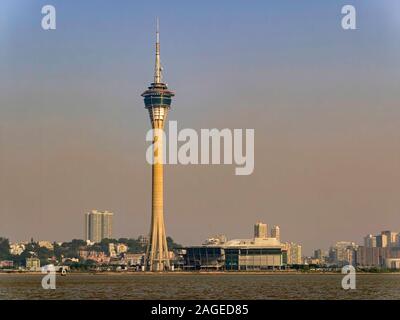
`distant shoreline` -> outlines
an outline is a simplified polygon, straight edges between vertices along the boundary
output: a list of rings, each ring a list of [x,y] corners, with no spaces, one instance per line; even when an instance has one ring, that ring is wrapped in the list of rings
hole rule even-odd
[[[180,275],[186,275],[190,276],[197,275],[216,275],[214,276],[223,275],[341,275],[341,272],[308,272],[286,271],[236,271],[238,272],[230,271],[203,271],[199,272],[189,271],[191,272],[184,271],[162,272],[142,272],[128,271],[112,272],[108,271],[102,272],[86,272],[75,271],[71,272],[68,272],[66,276],[82,275],[105,276],[123,276],[121,275],[138,276],[143,275],[150,276],[161,275],[165,276]],[[0,271],[0,275],[42,275],[42,272],[24,271],[12,271],[4,272]],[[361,271],[356,274],[371,275],[400,275],[400,272],[363,272]],[[56,274],[61,276],[60,272]]]

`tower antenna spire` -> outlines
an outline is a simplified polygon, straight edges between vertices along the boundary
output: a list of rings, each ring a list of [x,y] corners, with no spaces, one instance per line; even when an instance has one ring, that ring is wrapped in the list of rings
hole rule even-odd
[[[156,23],[156,49],[155,66],[154,79],[154,83],[161,83],[162,81],[162,71],[160,59],[160,48],[159,29],[159,19],[157,16]]]

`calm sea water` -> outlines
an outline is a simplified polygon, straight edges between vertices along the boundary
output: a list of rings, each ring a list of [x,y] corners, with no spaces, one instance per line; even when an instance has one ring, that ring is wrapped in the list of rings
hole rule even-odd
[[[345,291],[341,287],[342,275],[296,274],[170,274],[163,275],[143,274],[96,274],[92,275],[76,274],[70,274],[66,277],[56,276],[56,290],[44,290],[41,286],[42,275],[6,274],[0,274],[0,299],[400,299],[400,274],[357,274],[356,290]]]

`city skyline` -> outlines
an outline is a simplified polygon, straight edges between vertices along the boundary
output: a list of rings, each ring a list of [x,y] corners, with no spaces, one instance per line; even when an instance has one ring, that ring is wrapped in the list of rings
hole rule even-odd
[[[274,225],[269,229],[268,224],[263,221],[257,221],[253,227],[253,240],[260,239],[274,238],[281,242],[284,248],[290,245],[300,246],[300,253],[299,257],[307,259],[307,258],[314,257],[317,251],[325,250],[327,252],[339,244],[344,244],[344,249],[350,244],[356,247],[377,248],[389,248],[394,247],[400,249],[400,231],[393,231],[393,229],[387,229],[381,230],[373,236],[370,229],[359,242],[353,238],[342,240],[335,239],[326,247],[315,244],[305,255],[302,249],[302,242],[291,242],[290,238],[285,236],[281,239],[280,225]],[[109,237],[105,236],[103,231],[99,231],[100,235],[98,241],[93,241],[86,236],[88,233],[88,216],[93,215],[107,215],[114,216],[114,213],[107,210],[101,211],[94,209],[85,214],[85,229],[84,236],[72,239],[83,239],[93,244],[98,243],[105,239],[115,240],[122,239],[144,239],[148,237],[150,233],[141,234],[129,237],[125,236],[113,236]],[[232,237],[222,233],[218,234],[209,234],[207,238],[201,240],[196,243],[187,244],[181,243],[184,247],[189,246],[195,246],[212,244],[216,240],[219,242],[222,237],[225,242],[233,240],[237,241]],[[50,245],[54,242],[57,243],[62,243],[65,241],[47,240],[30,238],[30,240],[11,241],[13,244],[28,243],[33,241]],[[112,235],[112,220],[110,220],[107,229],[108,235]],[[99,230],[103,229],[103,222],[100,222]],[[171,235],[166,235],[167,237],[171,237]],[[147,249],[145,255],[148,255]]]
[[[171,247],[168,251],[168,256],[174,266],[179,268],[183,266],[178,262],[184,255],[185,264],[188,269],[199,268],[197,261],[201,260],[204,267],[218,270],[222,268],[234,269],[238,267],[244,271],[251,270],[255,268],[267,269],[277,267],[281,268],[287,265],[294,267],[302,265],[313,265],[325,268],[332,266],[338,267],[350,264],[354,266],[372,268],[388,268],[399,269],[400,263],[400,232],[388,230],[383,230],[377,235],[368,234],[364,239],[364,243],[360,244],[352,241],[339,240],[324,249],[317,246],[312,255],[304,255],[302,251],[302,245],[289,240],[281,241],[279,233],[279,226],[273,226],[269,236],[266,223],[258,221],[254,224],[253,237],[244,239],[233,239],[221,234],[210,237],[200,244],[189,246],[182,246],[169,239]],[[79,258],[95,260],[100,263],[109,263],[111,258],[116,258],[118,254],[128,253],[129,247],[134,251],[135,261],[140,261],[142,271],[146,270],[149,242],[147,237],[140,236],[136,239],[102,237],[94,241],[85,241],[74,239],[70,242],[60,243],[42,240],[32,240],[28,242],[9,243],[8,240],[0,237],[0,241],[9,245],[9,251],[12,260],[21,263],[20,255],[26,256],[29,245],[32,249],[40,247],[49,250],[41,253],[29,251],[28,257],[35,257],[40,256],[43,262],[57,246],[67,248],[72,245],[79,251],[79,256],[65,258],[77,262]],[[231,257],[222,264],[223,257],[222,250],[228,250],[227,255],[236,255],[238,247],[244,250],[235,258]],[[1,261],[5,266],[9,265],[10,260]],[[93,215],[102,215],[96,210],[92,210]],[[232,264],[239,257],[241,267],[236,263]],[[104,214],[110,214],[107,210]]]
[[[57,31],[45,32],[40,28],[41,4],[4,0],[0,5],[0,23],[2,46],[0,52],[0,117],[0,191],[2,195],[0,235],[13,241],[34,238],[64,240],[82,237],[82,214],[94,208],[107,208],[117,215],[113,231],[116,236],[132,236],[146,233],[149,228],[148,213],[150,209],[150,168],[145,159],[147,124],[140,96],[144,85],[149,82],[153,62],[148,57],[152,43],[154,16],[162,17],[165,42],[165,59],[170,86],[180,94],[174,102],[179,111],[171,115],[181,128],[255,128],[255,171],[248,177],[233,176],[231,167],[223,165],[203,166],[165,165],[166,174],[174,179],[165,186],[168,234],[181,243],[195,244],[212,234],[225,233],[236,239],[246,235],[248,221],[267,221],[282,228],[283,237],[302,244],[304,252],[312,252],[314,242],[326,248],[338,238],[361,243],[367,229],[376,233],[380,230],[400,230],[398,193],[400,177],[398,141],[400,122],[397,85],[400,81],[399,21],[395,14],[400,8],[397,1],[356,1],[358,28],[354,31],[343,31],[340,25],[342,2],[321,4],[317,1],[306,1],[301,5],[288,1],[270,3],[255,1],[250,7],[223,1],[203,7],[193,3],[182,3],[173,9],[159,1],[150,4],[101,1],[81,3],[78,9],[64,1],[52,1],[58,12]]]

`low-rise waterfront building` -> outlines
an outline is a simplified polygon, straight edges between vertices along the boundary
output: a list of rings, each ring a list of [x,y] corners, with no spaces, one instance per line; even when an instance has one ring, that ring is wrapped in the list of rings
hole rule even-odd
[[[388,258],[386,259],[385,260],[385,267],[389,269],[398,270],[400,269],[400,258]]]
[[[144,253],[123,253],[121,261],[125,264],[129,266],[140,266],[144,264]]]
[[[109,254],[111,258],[115,258],[117,255],[116,249],[116,245],[113,243],[109,243],[108,248],[109,246],[108,250],[109,248]]]
[[[63,263],[77,263],[79,262],[79,258],[76,258],[73,257],[69,258],[62,258],[61,261]]]
[[[182,256],[183,260],[183,268],[187,270],[215,270],[240,271],[280,269],[285,267],[287,263],[287,252],[285,246],[276,238],[267,238],[267,225],[260,222],[255,225],[255,234],[253,239],[235,239],[227,241],[216,241],[216,239],[206,241],[204,245],[198,246],[186,247]]]
[[[116,250],[117,254],[120,254],[128,252],[128,246],[126,244],[122,243],[118,243],[117,245],[116,243]]]
[[[41,270],[40,269],[40,261],[39,259],[35,257],[30,257],[32,258],[26,258],[26,264],[25,262],[26,268],[27,269],[33,271]]]
[[[149,238],[146,236],[140,235],[138,238],[139,241],[142,246],[147,246],[149,242]]]
[[[1,261],[0,262],[0,268],[13,268],[14,266],[14,262],[11,260],[3,260]]]
[[[91,260],[94,261],[99,264],[106,264],[110,262],[110,257],[105,254],[104,252],[90,251],[87,257],[87,260]]]

